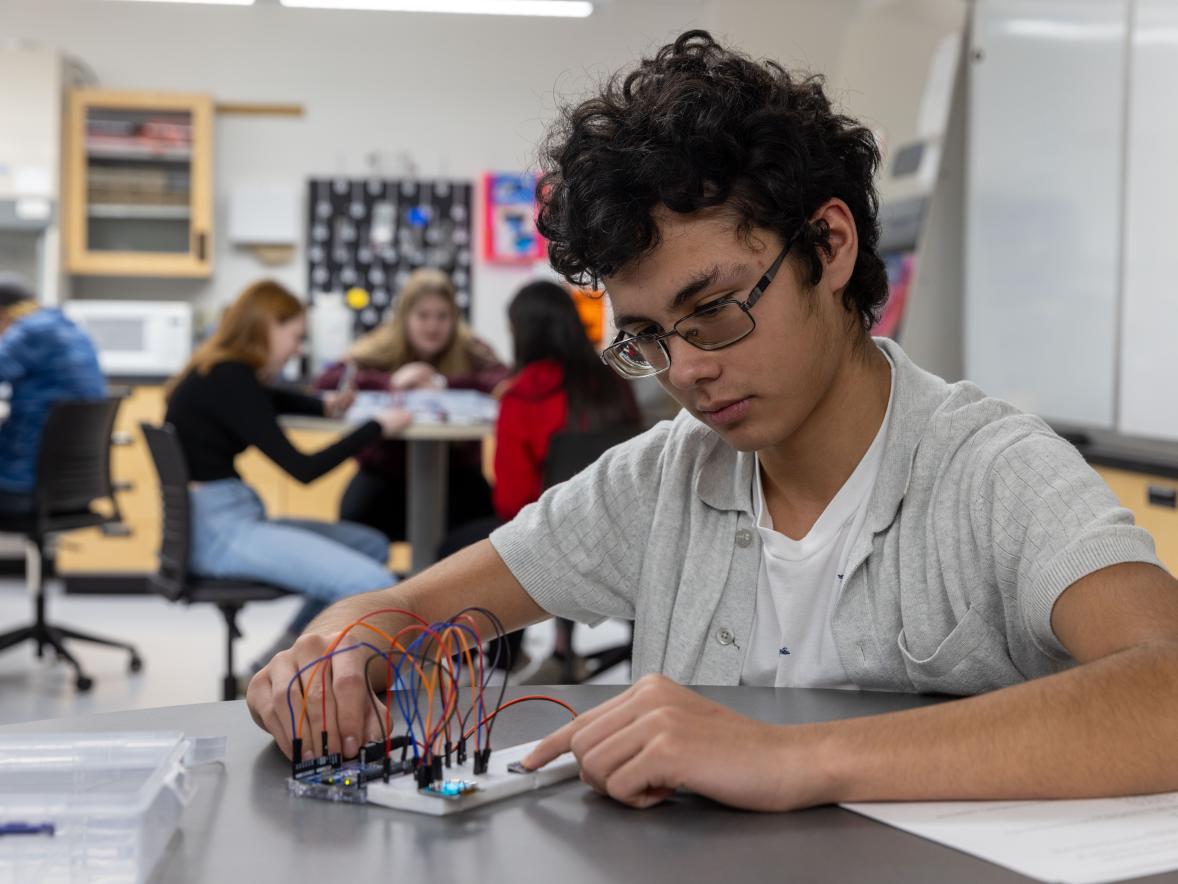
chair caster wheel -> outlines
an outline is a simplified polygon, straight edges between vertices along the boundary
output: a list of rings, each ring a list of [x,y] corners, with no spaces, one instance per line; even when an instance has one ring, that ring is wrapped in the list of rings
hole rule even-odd
[[[80,692],[87,692],[93,687],[93,680],[87,676],[79,675],[75,682],[76,689]]]
[[[130,672],[135,673],[140,672],[143,668],[143,662],[141,658],[137,656],[133,656],[130,661],[129,668]]]

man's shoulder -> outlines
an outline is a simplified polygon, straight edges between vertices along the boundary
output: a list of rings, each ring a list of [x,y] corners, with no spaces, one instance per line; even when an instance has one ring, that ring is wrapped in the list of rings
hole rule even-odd
[[[1040,417],[1023,411],[1006,401],[987,395],[971,382],[961,382],[950,385],[949,395],[931,415],[915,454],[913,472],[926,478],[954,475],[959,493],[970,495],[984,494],[996,474],[1005,474],[1014,468],[1020,474],[1024,471],[1012,464],[1035,464],[1035,472],[1041,476],[1066,475],[1078,478],[1087,469],[1082,457],[1071,444],[1061,437]]]
[[[683,409],[675,418],[661,421],[641,433],[611,449],[610,458],[615,464],[626,463],[641,471],[684,471],[688,474],[722,442],[717,435]]]
[[[1007,401],[988,395],[971,382],[963,381],[950,385],[947,397],[931,415],[926,436],[934,445],[953,449],[982,447],[1002,449],[1031,436],[1059,437],[1043,419],[1036,415],[1023,411]]]

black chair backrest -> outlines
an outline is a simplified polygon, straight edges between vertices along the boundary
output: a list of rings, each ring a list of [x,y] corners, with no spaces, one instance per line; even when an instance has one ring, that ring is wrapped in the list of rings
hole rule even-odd
[[[168,424],[158,427],[143,422],[142,427],[159,479],[162,508],[159,568],[151,579],[154,590],[173,600],[183,599],[188,593],[188,562],[190,547],[190,509],[187,465],[174,428]]]
[[[36,514],[42,526],[52,523],[54,517],[87,512],[94,501],[105,499],[114,500],[110,468],[111,439],[120,399],[109,398],[87,401],[61,401],[52,406],[43,428],[39,449],[36,486],[34,494]]]
[[[631,438],[641,432],[641,428],[636,426],[622,426],[608,429],[581,431],[564,431],[556,433],[551,439],[544,465],[543,477],[545,490],[569,479],[593,463],[607,450]]]

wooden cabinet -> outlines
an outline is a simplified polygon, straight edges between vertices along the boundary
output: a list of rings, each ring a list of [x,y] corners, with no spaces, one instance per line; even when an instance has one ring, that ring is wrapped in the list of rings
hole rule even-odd
[[[141,575],[155,570],[160,534],[160,506],[158,481],[139,423],[161,423],[166,409],[163,386],[138,386],[120,406],[115,433],[116,443],[112,449],[112,477],[121,490],[116,494],[127,532],[124,536],[113,536],[94,528],[63,534],[58,546],[57,570],[63,577]],[[272,518],[302,518],[332,521],[338,518],[338,503],[356,468],[351,459],[307,486],[289,477],[254,448],[239,456],[236,466],[244,481],[258,492]],[[332,432],[293,430],[288,433],[295,446],[308,451],[319,449],[333,440]],[[411,558],[407,544],[392,544],[389,565],[397,574],[409,571]]]
[[[1178,574],[1178,508],[1174,507],[1178,499],[1178,480],[1170,479],[1103,466],[1094,466],[1096,470],[1109,486],[1122,505],[1133,512],[1138,525],[1146,529],[1154,538],[1159,558],[1172,573]]]
[[[66,267],[70,273],[84,275],[179,277],[209,277],[212,258],[212,99],[205,95],[81,89],[69,93],[65,153],[66,188],[64,202]]]
[[[139,386],[120,404],[111,453],[111,473],[118,489],[116,495],[127,533],[121,536],[109,535],[97,527],[63,534],[59,540],[56,560],[58,573],[65,577],[76,575],[144,574],[155,570],[160,534],[160,503],[157,477],[145,440],[139,428],[141,422],[160,423],[165,410],[163,386]]]

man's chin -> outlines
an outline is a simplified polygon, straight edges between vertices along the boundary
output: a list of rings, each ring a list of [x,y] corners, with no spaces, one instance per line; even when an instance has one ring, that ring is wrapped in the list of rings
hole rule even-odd
[[[717,427],[713,425],[697,412],[692,410],[692,414],[713,432],[720,436],[726,444],[738,451],[745,452],[753,452],[765,447],[766,443],[760,437],[765,434],[757,432],[756,422],[742,421],[730,425]]]

